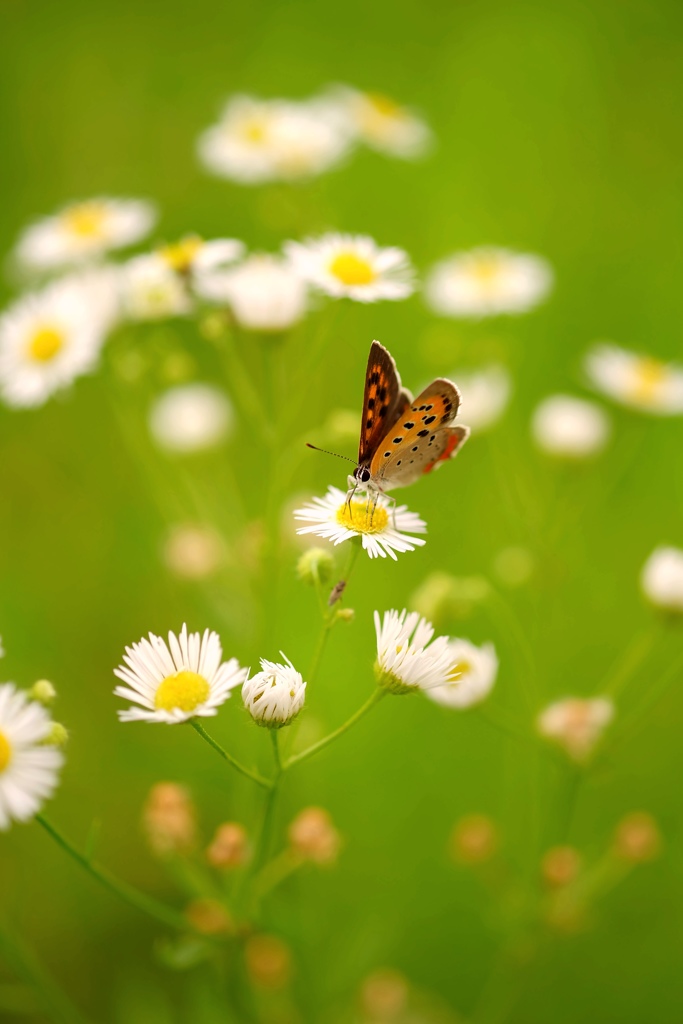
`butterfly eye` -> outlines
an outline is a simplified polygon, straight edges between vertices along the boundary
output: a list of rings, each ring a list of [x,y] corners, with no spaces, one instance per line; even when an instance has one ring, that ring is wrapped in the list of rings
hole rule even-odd
[[[358,474],[358,478],[363,484],[369,481],[371,477],[371,473],[367,468],[363,468]]]

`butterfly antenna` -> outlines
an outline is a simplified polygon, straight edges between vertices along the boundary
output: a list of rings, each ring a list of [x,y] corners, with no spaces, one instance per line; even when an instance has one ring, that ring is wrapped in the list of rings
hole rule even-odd
[[[314,450],[340,458],[351,462],[356,466],[356,460],[346,456],[327,450],[318,447],[310,443],[306,442],[306,446],[313,450]]]

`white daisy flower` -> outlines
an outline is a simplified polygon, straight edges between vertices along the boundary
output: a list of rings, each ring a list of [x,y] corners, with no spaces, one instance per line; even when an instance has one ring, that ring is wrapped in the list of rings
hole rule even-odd
[[[242,696],[245,706],[258,725],[274,728],[278,728],[290,723],[301,710],[305,699],[306,684],[301,675],[281,651],[285,664],[274,663],[261,658],[261,671],[245,682],[242,688]]]
[[[16,257],[19,264],[28,270],[41,272],[98,259],[110,251],[134,244],[148,234],[157,219],[156,208],[147,201],[127,199],[96,198],[67,206],[56,214],[30,226],[22,233],[16,248]]]
[[[449,649],[451,657],[451,670],[448,682],[440,686],[427,689],[427,696],[432,700],[445,706],[457,708],[467,708],[484,700],[493,688],[498,670],[498,660],[494,645],[490,642],[478,647],[465,639],[454,639],[449,641]]]
[[[237,323],[246,330],[269,332],[276,332],[288,330],[302,319],[306,312],[308,304],[308,288],[302,278],[282,259],[271,255],[257,254],[250,256],[236,268],[225,271],[212,271],[201,275],[196,282],[196,291],[203,297],[212,301],[229,303]]]
[[[683,550],[673,547],[663,546],[655,549],[644,565],[641,577],[641,585],[646,598],[658,608],[683,614]]]
[[[400,613],[394,610],[385,612],[383,618],[375,611],[374,616],[377,644],[377,658],[375,669],[378,684],[394,693],[400,694],[446,686],[451,679],[454,665],[448,637],[442,635],[431,642],[435,631],[433,625],[416,612],[408,613],[405,609]]]
[[[324,498],[316,497],[302,508],[294,511],[294,519],[312,524],[298,529],[296,534],[303,535],[311,534],[331,541],[335,546],[357,536],[361,536],[363,548],[371,558],[388,556],[397,561],[396,552],[412,551],[426,543],[422,538],[405,535],[426,532],[426,523],[415,513],[409,512],[406,505],[394,507],[384,494],[355,497],[349,502],[345,493],[331,485]],[[373,509],[375,497],[377,502]]]
[[[180,453],[191,453],[215,446],[229,436],[234,420],[233,407],[227,395],[220,389],[210,384],[192,383],[171,388],[156,398],[149,412],[149,429],[157,444],[168,451]]]
[[[367,236],[330,233],[316,239],[310,239],[303,243],[285,242],[284,251],[293,269],[305,280],[327,294],[337,298],[346,297],[361,302],[373,302],[381,300],[401,300],[411,295],[415,289],[414,272],[407,254],[400,248],[380,248],[374,240]]]
[[[26,821],[39,812],[44,801],[50,797],[56,787],[58,772],[64,761],[62,754],[48,742],[53,723],[48,713],[42,705],[31,701],[11,683],[0,684],[0,830],[7,830],[12,821]]]
[[[242,95],[231,98],[224,109],[220,121],[202,134],[198,142],[199,159],[211,173],[245,184],[255,184],[279,179],[291,180],[313,176],[325,172],[339,162],[349,149],[350,139],[342,119],[331,104],[319,101],[260,100]]]
[[[591,384],[599,391],[621,404],[654,414],[663,416],[683,414],[683,365],[667,364],[650,356],[637,354],[608,343],[601,343],[594,346],[586,356],[584,365]]]
[[[205,241],[195,234],[182,237],[179,241],[161,247],[157,253],[172,270],[179,274],[192,278],[194,285],[206,274],[224,271],[242,257],[245,248],[243,243],[235,239],[216,239]]]
[[[135,257],[122,266],[121,275],[122,302],[127,317],[132,320],[156,320],[189,314],[193,308],[185,279],[171,266],[170,262],[157,252]]]
[[[215,716],[218,707],[230,697],[230,691],[244,683],[249,670],[241,668],[235,658],[223,663],[220,639],[216,633],[207,629],[202,636],[199,632],[188,634],[185,624],[179,635],[168,632],[168,643],[152,633],[126,649],[122,664],[113,672],[125,685],[116,687],[114,692],[117,696],[131,700],[139,706],[118,712],[120,722],[141,721],[175,724],[196,717]]]
[[[435,265],[428,276],[425,289],[427,302],[437,314],[454,317],[480,317],[501,314],[520,314],[532,309],[546,297],[553,283],[553,272],[547,261],[537,255],[521,254],[495,247],[481,247],[468,252],[457,253]]]
[[[503,365],[493,364],[480,369],[469,371],[458,371],[457,378],[461,399],[460,410],[464,412],[471,430],[476,433],[482,432],[493,426],[503,414],[508,404],[511,392],[511,381],[509,373]]]
[[[432,133],[425,121],[411,110],[398,104],[390,98],[378,93],[365,93],[347,86],[336,86],[330,95],[340,106],[349,123],[351,131],[363,142],[370,147],[386,154],[404,159],[417,159],[426,152],[432,141]]]
[[[585,458],[600,452],[605,446],[609,438],[611,430],[610,419],[601,407],[592,402],[572,396],[558,394],[546,398],[537,406],[532,419],[532,434],[538,446],[547,453],[561,457],[574,458]]]
[[[48,285],[40,291],[28,294],[18,300],[0,316],[0,395],[8,405],[19,407],[37,406],[45,403],[53,393],[68,386],[78,377],[92,371],[96,366],[108,331],[113,324],[118,311],[116,276],[108,267],[72,275]]]
[[[538,731],[543,737],[559,745],[571,759],[579,763],[585,761],[589,758],[603,733],[614,717],[615,711],[614,705],[608,698],[567,698],[551,704],[541,712],[537,720]]]

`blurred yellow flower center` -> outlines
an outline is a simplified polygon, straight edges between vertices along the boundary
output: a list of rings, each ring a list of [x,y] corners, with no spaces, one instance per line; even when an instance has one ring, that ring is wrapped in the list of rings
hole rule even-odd
[[[64,335],[59,331],[50,327],[43,327],[36,330],[30,339],[28,347],[28,353],[31,358],[36,361],[45,363],[50,361],[57,355],[64,345]]]
[[[263,115],[248,118],[240,125],[239,133],[244,140],[257,145],[265,142],[267,138],[269,123],[269,118]]]
[[[334,257],[329,266],[329,272],[345,285],[349,286],[371,284],[376,278],[376,274],[369,261],[360,257],[352,252],[341,252]]]
[[[107,217],[107,211],[104,206],[94,203],[86,203],[69,208],[62,216],[64,225],[69,232],[85,239],[96,239],[104,236]]]
[[[404,116],[403,109],[390,98],[382,94],[370,93],[365,96],[372,106],[375,112],[385,117],[394,118],[398,119]]]
[[[9,741],[4,734],[0,730],[0,773],[4,771],[8,766],[11,760],[12,753],[12,749]]]
[[[156,709],[169,710],[179,709],[187,713],[194,710],[208,698],[210,690],[208,682],[203,676],[188,670],[182,670],[176,674],[166,677],[159,686],[155,698],[155,705]]]
[[[641,357],[634,366],[633,385],[633,394],[636,399],[649,400],[655,397],[659,388],[666,378],[668,370],[666,365],[660,361],[650,357]]]
[[[187,236],[176,243],[164,247],[160,249],[159,253],[164,260],[171,269],[179,273],[184,273],[188,272],[194,259],[202,247],[203,243],[201,239],[197,236]]]
[[[450,671],[448,678],[450,682],[456,682],[458,681],[472,670],[472,665],[465,660],[454,663]]]
[[[375,506],[374,511],[369,503],[353,500],[350,504],[346,503],[337,510],[336,517],[337,521],[340,525],[360,533],[371,534],[382,532],[387,526],[389,519],[386,509],[379,505]]]
[[[501,270],[500,261],[494,258],[489,258],[484,257],[475,260],[471,267],[470,272],[473,277],[478,284],[486,288],[495,285]]]

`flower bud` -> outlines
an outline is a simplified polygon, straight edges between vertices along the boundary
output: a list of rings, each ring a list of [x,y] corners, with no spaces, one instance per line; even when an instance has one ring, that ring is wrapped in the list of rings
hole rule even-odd
[[[607,698],[568,698],[549,705],[542,711],[537,720],[537,727],[540,735],[559,746],[575,762],[582,763],[588,760],[606,728],[612,720],[615,712],[614,704]]]
[[[212,842],[207,849],[206,854],[207,860],[213,867],[226,870],[234,869],[243,865],[248,857],[248,844],[246,831],[241,824],[234,822],[228,822],[219,826]]]
[[[297,564],[297,576],[301,581],[310,585],[325,584],[331,579],[335,566],[335,561],[331,553],[325,549],[317,547],[313,547],[304,552],[300,557]]]
[[[395,1020],[406,1011],[408,1005],[409,991],[407,980],[400,972],[390,969],[382,969],[372,972],[363,983],[360,995],[361,1006],[364,1013],[371,1021],[389,1022]]]
[[[581,854],[571,846],[558,846],[546,851],[541,863],[541,870],[542,876],[547,885],[553,888],[560,888],[570,885],[578,876],[581,866]]]
[[[273,935],[255,934],[248,939],[245,946],[245,960],[248,976],[255,987],[272,990],[285,988],[291,979],[292,971],[292,960],[289,948],[279,939]]]
[[[497,826],[491,818],[482,814],[471,814],[460,819],[453,828],[450,841],[450,851],[454,860],[464,864],[473,865],[487,862],[492,859],[499,846],[499,838]]]
[[[185,909],[185,916],[195,930],[206,935],[219,935],[233,932],[233,923],[225,907],[216,900],[208,898],[199,898],[191,902]]]
[[[57,695],[56,689],[50,681],[46,680],[39,680],[29,689],[28,694],[29,698],[42,704],[47,707],[53,703]]]
[[[65,726],[58,722],[52,722],[48,733],[42,741],[44,745],[48,745],[60,748],[65,747],[68,741],[69,737],[68,731]]]
[[[196,812],[188,790],[183,786],[169,782],[161,782],[152,787],[143,810],[142,824],[152,851],[159,856],[174,854],[186,854],[194,848],[197,838]]]
[[[341,608],[337,610],[335,618],[339,621],[346,622],[352,622],[355,617],[355,613],[354,609],[350,608]]]
[[[680,615],[683,614],[683,550],[672,547],[659,547],[651,555],[645,564],[641,576],[641,585],[646,598],[656,607],[664,611]]]
[[[242,688],[242,696],[244,704],[258,725],[273,728],[279,728],[290,723],[303,707],[305,696],[306,684],[288,659],[283,655],[287,664],[273,663],[261,658],[262,671],[246,681]]]
[[[655,819],[646,812],[632,812],[622,819],[617,826],[614,839],[614,850],[617,855],[624,860],[634,864],[647,862],[656,859],[661,852],[662,840],[660,832]]]
[[[309,807],[300,812],[290,825],[288,832],[289,841],[293,852],[303,859],[311,861],[320,865],[325,865],[333,863],[338,855],[340,844],[340,837],[328,812],[321,807]]]

